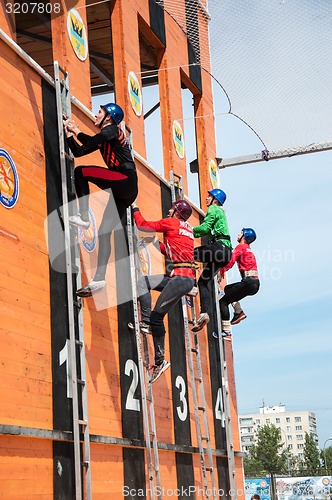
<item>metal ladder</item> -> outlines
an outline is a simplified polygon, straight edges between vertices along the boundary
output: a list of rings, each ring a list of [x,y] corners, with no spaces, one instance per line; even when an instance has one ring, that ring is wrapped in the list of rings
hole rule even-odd
[[[217,319],[220,360],[221,386],[223,403],[223,417],[221,421],[222,426],[225,427],[226,435],[226,441],[228,465],[230,489],[235,492],[237,491],[236,487],[235,468],[235,460],[233,438],[231,416],[229,392],[228,384],[227,367],[225,352],[225,341],[228,342],[228,340],[225,340],[222,335],[222,324],[218,300],[218,294],[219,288],[216,276],[214,280],[215,289],[216,305]],[[236,495],[233,500],[236,500]]]
[[[127,228],[131,278],[136,342],[137,347],[142,406],[143,412],[143,423],[146,449],[150,496],[151,500],[162,499],[161,491],[160,472],[158,447],[154,407],[152,385],[149,381],[149,351],[147,335],[140,332],[137,290],[137,280],[141,273],[141,268],[137,243],[138,241],[137,233],[134,228],[132,217],[131,206],[127,210]]]
[[[182,297],[182,307],[186,346],[188,357],[188,363],[190,375],[194,407],[196,431],[199,450],[201,467],[204,487],[207,498],[217,499],[217,494],[215,478],[215,469],[213,461],[207,411],[202,368],[198,336],[198,332],[192,332],[193,338],[193,345],[192,347],[191,333],[189,328],[188,311],[188,306],[186,297]],[[172,203],[178,199],[183,199],[183,192],[182,177],[175,174],[171,170],[170,177]],[[195,311],[193,298],[190,298],[191,318],[191,322],[195,323]],[[202,430],[201,419],[203,419],[204,434]],[[195,364],[194,359],[195,357],[197,376],[195,373]],[[198,399],[198,392],[200,395],[200,405]],[[206,448],[203,447],[203,441],[205,442]]]
[[[68,346],[69,352],[69,379],[72,402],[73,436],[75,475],[75,500],[92,500],[90,457],[90,446],[88,416],[88,404],[86,380],[86,365],[82,300],[76,297],[74,293],[74,286],[81,288],[81,274],[80,257],[77,230],[70,227],[69,222],[68,187],[69,175],[72,179],[74,163],[73,157],[66,153],[63,124],[63,114],[71,116],[71,98],[68,73],[62,69],[56,60],[54,66],[59,144],[62,188],[62,213],[64,229],[68,308],[69,338]],[[73,283],[73,272],[77,273],[76,284]],[[83,450],[81,446],[81,433],[83,437]],[[77,318],[77,322],[75,327],[75,318]]]

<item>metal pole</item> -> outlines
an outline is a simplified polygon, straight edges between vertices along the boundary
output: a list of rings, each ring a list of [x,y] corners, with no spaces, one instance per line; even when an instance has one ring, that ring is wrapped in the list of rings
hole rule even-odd
[[[289,477],[290,475],[290,469],[289,460],[289,456],[288,452],[289,452],[287,444],[287,440],[285,431],[281,428],[279,426],[279,430],[284,434],[285,438],[285,445],[287,448],[287,467]]]

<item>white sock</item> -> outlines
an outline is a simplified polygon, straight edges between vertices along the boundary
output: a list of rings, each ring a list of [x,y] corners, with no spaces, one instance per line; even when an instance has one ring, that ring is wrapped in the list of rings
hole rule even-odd
[[[231,327],[230,320],[223,320],[222,323],[222,331],[228,334],[231,334]]]

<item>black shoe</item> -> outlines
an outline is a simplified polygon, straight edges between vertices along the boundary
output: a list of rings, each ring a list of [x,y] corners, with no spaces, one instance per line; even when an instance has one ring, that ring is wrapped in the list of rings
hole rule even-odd
[[[201,330],[209,321],[210,318],[209,317],[208,313],[201,313],[198,318],[195,324],[193,325],[192,330],[193,332],[197,332]]]
[[[234,315],[231,321],[231,325],[234,325],[239,323],[247,317],[245,313],[242,311],[239,313],[234,313]]]
[[[170,364],[169,362],[164,359],[161,364],[157,365],[154,365],[152,375],[150,379],[150,383],[154,383],[162,374],[163,373],[169,368]]]
[[[103,290],[104,289],[106,285],[106,281],[104,280],[97,281],[91,280],[87,285],[77,290],[76,293],[79,297],[89,297],[93,295],[93,294]]]
[[[139,323],[140,330],[142,333],[151,334],[152,334],[151,328],[150,324],[147,323],[143,321]],[[135,324],[132,322],[128,322],[128,326],[131,330],[135,330]]]

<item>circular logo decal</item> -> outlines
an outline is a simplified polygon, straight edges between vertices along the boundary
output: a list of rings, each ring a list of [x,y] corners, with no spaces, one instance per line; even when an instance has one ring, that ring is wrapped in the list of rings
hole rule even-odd
[[[143,275],[150,275],[151,273],[151,263],[149,251],[146,244],[141,240],[138,245],[139,255],[141,266],[141,270]]]
[[[130,99],[131,104],[134,111],[137,116],[141,116],[142,110],[142,96],[140,84],[134,72],[129,72],[128,77],[128,91]]]
[[[6,208],[13,208],[16,203],[18,199],[19,191],[19,181],[17,171],[14,162],[8,152],[0,148],[0,203]]]
[[[185,151],[184,144],[184,136],[182,128],[178,121],[175,120],[173,123],[173,139],[177,153],[180,158],[184,158],[184,149]]]
[[[67,29],[71,44],[76,55],[83,62],[86,58],[88,53],[88,49],[86,31],[83,21],[80,15],[76,9],[72,9],[68,11],[67,22]]]
[[[209,170],[211,182],[213,189],[219,188],[219,177],[218,168],[216,162],[212,159],[210,159],[209,162]]]
[[[88,229],[79,228],[79,233],[83,246],[87,252],[93,252],[96,246],[97,234],[97,230],[95,218],[93,213],[90,207],[89,208],[89,217],[90,225]]]
[[[330,484],[330,482],[329,478],[325,477],[322,479],[322,482],[325,486]]]

